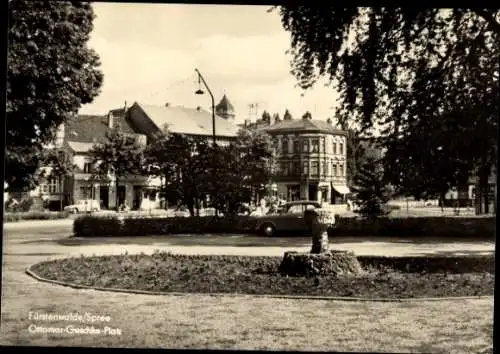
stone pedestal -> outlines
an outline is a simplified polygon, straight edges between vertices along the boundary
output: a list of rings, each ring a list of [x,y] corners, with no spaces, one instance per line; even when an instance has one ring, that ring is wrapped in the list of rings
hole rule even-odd
[[[298,276],[351,275],[358,275],[362,273],[362,269],[360,264],[355,256],[353,252],[345,251],[331,251],[318,254],[291,252],[285,252],[284,257],[279,268],[279,273],[283,275],[292,276]]]
[[[304,219],[308,227],[312,234],[312,246],[311,253],[286,252],[279,268],[280,274],[290,276],[309,276],[332,275],[356,275],[362,273],[362,269],[354,253],[346,251],[329,251],[327,230],[335,221],[329,212],[322,210],[306,210],[304,214]]]

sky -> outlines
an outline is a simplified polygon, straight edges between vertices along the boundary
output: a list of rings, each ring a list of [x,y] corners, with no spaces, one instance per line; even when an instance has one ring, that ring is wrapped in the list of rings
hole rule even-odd
[[[100,55],[104,81],[100,94],[92,103],[82,107],[80,114],[105,114],[110,110],[137,102],[160,105],[167,103],[174,106],[201,107],[210,110],[211,104],[210,95],[195,95],[198,85],[195,68],[199,69],[215,97],[216,105],[225,93],[236,110],[236,122],[242,122],[249,117],[253,120],[265,110],[282,115],[288,108],[294,118],[301,117],[304,112],[310,111],[315,119],[325,120],[332,115],[337,96],[332,88],[319,84],[304,93],[296,84],[296,80],[290,72],[290,57],[285,53],[290,47],[290,36],[282,27],[278,11],[268,12],[269,6],[232,5],[149,4],[117,3],[93,3],[96,16],[89,46]],[[253,109],[250,117],[250,104],[258,104],[257,112]]]

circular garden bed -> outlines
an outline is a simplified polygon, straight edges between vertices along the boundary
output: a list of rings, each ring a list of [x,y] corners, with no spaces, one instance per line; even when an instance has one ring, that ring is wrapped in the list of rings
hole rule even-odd
[[[360,275],[285,276],[278,273],[282,257],[218,256],[198,256],[176,255],[166,252],[156,252],[151,255],[130,255],[91,257],[79,257],[47,261],[36,264],[30,268],[33,273],[43,278],[76,285],[101,288],[150,291],[167,293],[171,292],[192,293],[228,293],[270,295],[297,295],[391,299],[433,297],[482,296],[494,295],[494,256],[434,257],[393,257],[357,256],[363,271]]]

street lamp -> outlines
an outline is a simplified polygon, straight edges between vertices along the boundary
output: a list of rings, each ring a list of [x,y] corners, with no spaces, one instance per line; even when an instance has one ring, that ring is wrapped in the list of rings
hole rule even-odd
[[[196,74],[197,72],[198,78],[198,83],[202,82],[210,95],[212,103],[212,116],[213,136],[213,142],[214,146],[216,145],[215,114],[215,104],[214,97],[211,91],[206,82],[201,74],[198,69],[195,69]],[[204,91],[200,88],[194,92],[198,95],[203,95]]]

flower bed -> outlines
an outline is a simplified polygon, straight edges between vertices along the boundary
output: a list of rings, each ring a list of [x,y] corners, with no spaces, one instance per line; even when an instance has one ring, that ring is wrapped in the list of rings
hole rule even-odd
[[[451,236],[456,237],[480,237],[486,239],[495,239],[496,217],[412,217],[400,218],[382,217],[373,221],[365,220],[355,217],[336,217],[336,225],[334,229],[330,230],[329,234],[333,236],[337,235],[342,236],[422,236],[445,237]]]
[[[40,211],[33,211],[31,212],[8,212],[4,213],[3,220],[5,222],[15,222],[23,220],[49,220],[64,219],[69,216],[67,212],[62,212]]]
[[[48,261],[34,265],[31,270],[41,277],[68,283],[103,288],[128,289],[164,292],[209,293],[230,293],[249,294],[333,296],[394,299],[401,298],[493,295],[494,289],[494,256],[480,257],[465,257],[450,259],[443,257],[424,257],[420,260],[415,259],[391,260],[385,257],[358,257],[365,271],[361,276],[352,276],[288,277],[278,274],[278,268],[281,261],[281,257],[217,256],[193,256],[177,255],[161,252],[157,252],[152,255],[131,255],[71,258]],[[448,272],[440,272],[442,265],[456,265]],[[468,270],[469,264],[474,264],[476,268]],[[403,264],[410,264],[409,268],[398,266]]]

